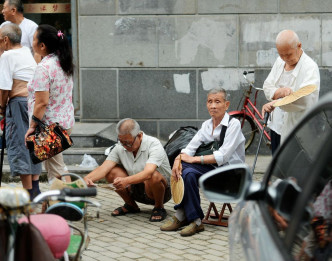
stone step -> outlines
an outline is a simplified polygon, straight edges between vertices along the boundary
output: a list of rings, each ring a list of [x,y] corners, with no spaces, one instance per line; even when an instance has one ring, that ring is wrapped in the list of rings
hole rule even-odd
[[[85,148],[81,148],[71,147],[63,152],[63,156],[65,164],[70,165],[79,165],[82,163],[84,155],[85,154],[89,155],[95,159],[99,166],[103,163],[107,156],[104,154],[106,149],[109,147],[105,147]],[[4,164],[8,165],[8,160],[6,151],[5,149],[4,160]]]
[[[76,165],[67,165],[68,170],[70,173],[74,173],[79,175],[83,177],[96,168],[81,167]],[[5,164],[4,166],[3,164],[3,170],[1,182],[16,182],[20,181],[20,180],[19,176],[14,177],[10,177],[10,169],[9,165]],[[42,173],[40,177],[40,180],[43,181],[47,181],[47,174],[43,166],[42,171]]]
[[[73,130],[71,134],[71,138],[73,139],[74,145],[77,148],[103,147],[108,147],[112,145],[116,142],[117,138],[115,129],[117,124],[111,123],[75,123]]]

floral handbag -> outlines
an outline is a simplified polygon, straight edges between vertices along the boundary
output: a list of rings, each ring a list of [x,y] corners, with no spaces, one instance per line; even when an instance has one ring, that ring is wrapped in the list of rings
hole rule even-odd
[[[29,150],[30,156],[33,163],[36,164],[53,157],[58,154],[72,146],[73,142],[66,130],[63,129],[57,122],[47,126],[44,123],[34,116],[32,118],[38,125],[36,129],[34,134],[28,136],[26,140],[27,146]]]

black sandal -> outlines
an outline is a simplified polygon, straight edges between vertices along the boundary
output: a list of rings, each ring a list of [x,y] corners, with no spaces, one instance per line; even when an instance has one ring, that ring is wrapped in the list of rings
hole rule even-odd
[[[126,203],[121,207],[119,207],[115,209],[111,214],[113,216],[121,216],[131,213],[139,213],[140,211],[140,210],[138,207],[137,209],[130,205]],[[114,211],[118,211],[118,213],[117,214],[113,213]],[[126,210],[128,211],[124,211],[124,209]]]
[[[158,222],[162,221],[166,218],[167,214],[166,210],[163,208],[155,208],[157,207],[153,208],[152,213],[149,220],[151,222]],[[159,219],[153,219],[153,217],[162,217]]]

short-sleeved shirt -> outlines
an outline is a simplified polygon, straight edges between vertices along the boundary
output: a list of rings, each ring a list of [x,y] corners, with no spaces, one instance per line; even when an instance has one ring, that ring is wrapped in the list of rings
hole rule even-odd
[[[20,28],[22,32],[21,43],[22,45],[27,47],[29,48],[31,53],[33,53],[32,45],[33,41],[33,36],[38,26],[36,23],[29,19],[26,18],[25,17],[19,25]],[[5,22],[1,24],[0,28],[7,24],[8,24],[12,23],[9,21],[5,21]]]
[[[169,184],[171,173],[171,168],[168,159],[167,155],[162,145],[158,139],[143,133],[143,138],[139,149],[135,158],[132,152],[127,151],[122,145],[118,144],[115,146],[108,156],[106,160],[110,160],[118,164],[123,166],[126,171],[128,175],[133,175],[143,171],[147,163],[155,164],[158,168],[156,170],[164,176]]]
[[[5,90],[12,90],[13,80],[14,79],[28,82],[33,77],[36,66],[37,65],[29,49],[23,46],[23,47],[16,49],[11,49],[3,53],[0,60],[0,89]]]
[[[62,69],[57,55],[53,54],[49,54],[43,58],[41,62],[37,66],[32,80],[28,84],[28,92],[29,90],[28,104],[30,118],[33,112],[35,101],[35,92],[42,91],[49,91],[49,101],[44,115],[42,121],[48,125],[57,122],[65,129],[69,129],[73,127],[75,121],[74,116],[74,109],[72,101],[73,80],[71,76],[66,75]]]

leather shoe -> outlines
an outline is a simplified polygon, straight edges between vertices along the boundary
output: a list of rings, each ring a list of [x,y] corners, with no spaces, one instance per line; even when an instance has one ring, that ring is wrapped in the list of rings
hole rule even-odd
[[[170,219],[164,224],[160,227],[160,230],[163,231],[175,231],[184,226],[188,223],[186,219],[180,222],[175,216],[172,216],[172,219]]]
[[[180,235],[184,237],[191,236],[202,231],[204,231],[204,226],[203,224],[197,225],[196,222],[191,222],[190,224],[183,229],[181,230]]]

